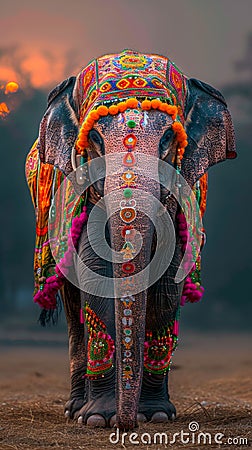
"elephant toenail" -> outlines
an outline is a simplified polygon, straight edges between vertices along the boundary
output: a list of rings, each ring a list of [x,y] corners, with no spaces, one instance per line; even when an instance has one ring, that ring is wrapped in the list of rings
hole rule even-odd
[[[173,413],[172,412],[171,419],[170,419],[172,422],[175,421],[176,417],[177,416]]]
[[[81,416],[79,416],[77,421],[78,421],[79,424],[82,424],[83,422],[83,417]]]
[[[106,427],[106,424],[104,419],[101,415],[95,414],[91,416],[87,419],[87,426],[94,427],[102,427],[102,428]]]
[[[138,413],[137,416],[137,422],[139,423],[143,423],[147,422],[147,419],[145,415],[141,413]]]
[[[70,411],[68,410],[66,410],[64,414],[65,416],[65,418],[69,418],[70,416]]]
[[[109,423],[111,428],[115,427],[116,423],[116,415],[113,415],[111,418]]]
[[[154,423],[167,423],[168,421],[168,417],[166,413],[159,411],[161,412],[158,412],[154,413],[151,419],[151,422]]]

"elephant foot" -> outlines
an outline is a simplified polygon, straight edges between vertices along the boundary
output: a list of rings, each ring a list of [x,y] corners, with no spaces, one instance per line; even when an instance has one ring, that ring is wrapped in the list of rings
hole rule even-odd
[[[166,423],[170,421],[174,421],[176,417],[176,410],[174,405],[170,402],[162,404],[160,404],[155,408],[152,404],[148,407],[145,403],[145,407],[140,406],[142,412],[143,411],[145,412],[138,413],[137,418],[138,423],[143,423],[147,422],[156,423]],[[158,410],[152,414],[152,413],[154,409]]]
[[[81,366],[71,374],[71,387],[70,398],[66,403],[64,409],[64,413],[65,417],[69,419],[73,419],[76,412],[82,408],[87,401],[87,394],[86,381],[83,377],[83,371],[85,374],[86,368],[85,366]]]
[[[84,405],[85,404],[85,400],[82,398],[74,398],[69,400],[68,400],[65,405],[64,412],[65,417],[71,419],[73,419],[76,412],[81,409]]]
[[[96,414],[92,414],[94,415],[89,416],[86,422],[86,425],[93,428],[98,427],[104,428],[108,427],[111,428],[115,427],[117,421],[116,420],[116,414],[114,414],[109,421],[107,416],[106,419],[104,415]],[[147,422],[147,421],[146,417],[142,414],[137,414],[137,422],[138,424]],[[82,424],[84,423],[84,419],[82,415],[81,414],[78,418],[78,423]]]
[[[96,380],[87,380],[88,386],[88,395],[87,402],[79,410],[75,412],[74,417],[80,423],[92,427],[113,427],[115,423],[115,415],[116,411],[115,398],[115,372],[113,368],[111,371],[107,373],[104,377]]]
[[[174,406],[170,401],[168,406],[167,404],[164,406],[167,412],[159,411],[157,412],[152,415],[150,422],[155,423],[166,423],[170,421],[174,421],[176,417],[176,410]]]
[[[168,390],[168,375],[157,375],[151,374],[144,372],[140,399],[139,406],[139,412],[147,419],[145,420],[154,423],[164,423],[175,420],[176,414],[176,409],[174,405],[170,402]]]
[[[103,427],[101,428],[109,427],[113,427],[115,423],[115,396],[111,394],[106,393],[102,393],[91,400],[88,401],[80,410],[76,412],[74,417],[78,420],[78,423],[86,425],[92,427]]]

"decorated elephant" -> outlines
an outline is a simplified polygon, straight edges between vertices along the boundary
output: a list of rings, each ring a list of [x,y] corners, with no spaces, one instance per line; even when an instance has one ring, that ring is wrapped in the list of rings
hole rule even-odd
[[[186,303],[199,301],[203,293],[200,276],[200,251],[204,242],[204,231],[201,220],[205,210],[207,187],[207,171],[210,166],[236,156],[233,125],[226,103],[220,92],[198,80],[188,78],[166,57],[126,50],[119,54],[108,54],[92,61],[75,77],[68,78],[49,94],[47,109],[41,122],[39,136],[27,157],[26,174],[36,212],[35,284],[34,301],[42,308],[40,318],[42,325],[55,320],[59,303],[63,301],[68,326],[71,382],[70,398],[65,407],[65,416],[91,426],[111,427],[116,424],[120,429],[132,429],[141,421],[164,422],[175,419],[176,411],[168,392],[168,376],[172,355],[177,344],[180,307]]]

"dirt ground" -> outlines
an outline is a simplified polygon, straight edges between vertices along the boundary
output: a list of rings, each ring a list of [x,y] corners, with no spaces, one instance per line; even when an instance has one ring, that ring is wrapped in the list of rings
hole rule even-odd
[[[175,422],[166,424],[144,424],[135,430],[136,435],[117,436],[113,430],[91,429],[66,420],[63,415],[63,406],[68,397],[69,379],[67,346],[64,338],[47,335],[35,334],[31,340],[33,345],[27,345],[27,337],[14,340],[7,336],[5,340],[0,342],[0,449],[34,450],[61,449],[67,450],[90,449],[115,449],[119,448],[134,449],[170,449],[247,448],[251,430],[252,391],[251,387],[251,335],[185,335],[181,337],[179,346],[174,357],[174,366],[170,376],[170,389],[172,400],[177,408],[177,418]],[[200,432],[209,433],[204,444],[204,436],[199,437]],[[168,440],[165,444],[165,436],[154,434],[164,432]],[[216,437],[216,433],[223,434]]]

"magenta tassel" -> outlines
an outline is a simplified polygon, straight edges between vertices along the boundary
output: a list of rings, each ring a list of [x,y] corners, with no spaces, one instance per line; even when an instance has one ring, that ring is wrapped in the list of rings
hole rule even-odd
[[[84,310],[80,309],[80,323],[83,324],[84,324],[84,318],[83,311]]]
[[[178,336],[179,332],[179,323],[176,319],[174,322],[173,330],[173,334],[176,336]]]
[[[202,297],[202,293],[199,291],[197,291],[193,293],[193,298],[195,302],[199,301]]]
[[[187,297],[185,296],[187,295],[182,295],[181,298],[180,305],[183,306],[185,305]]]

